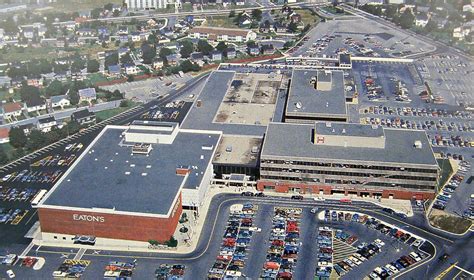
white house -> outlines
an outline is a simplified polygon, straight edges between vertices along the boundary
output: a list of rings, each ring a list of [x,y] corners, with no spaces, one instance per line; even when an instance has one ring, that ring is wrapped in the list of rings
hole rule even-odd
[[[60,107],[62,109],[67,106],[69,106],[71,105],[70,101],[67,96],[68,95],[60,95],[56,96],[52,96],[50,99],[51,106],[53,109],[56,108]]]
[[[453,29],[453,37],[454,39],[463,40],[472,32],[474,31],[474,21],[471,21],[459,27]]]
[[[1,108],[0,115],[4,118],[18,117],[22,115],[22,111],[23,107],[22,103],[18,102],[12,102],[14,103],[9,103],[3,104],[3,106]]]
[[[427,14],[421,13],[417,15],[416,14],[415,21],[415,25],[422,28],[426,26],[429,20],[429,16]]]
[[[43,132],[50,132],[52,128],[53,127],[57,125],[57,122],[53,116],[45,118],[42,119],[39,119],[37,124],[37,128]]]
[[[126,64],[125,66],[125,70],[127,75],[136,75],[138,73],[138,69],[135,65],[131,64]]]
[[[46,103],[44,99],[39,96],[34,96],[30,98],[25,102],[26,106],[27,112],[33,112],[42,110],[46,110]]]

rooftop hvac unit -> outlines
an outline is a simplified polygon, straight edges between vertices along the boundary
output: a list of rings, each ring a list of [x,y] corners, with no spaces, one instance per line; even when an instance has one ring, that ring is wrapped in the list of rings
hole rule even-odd
[[[421,149],[422,147],[422,142],[418,140],[417,139],[414,143],[414,147],[418,149]]]
[[[295,106],[296,106],[297,109],[301,109],[302,107],[302,103],[300,102],[296,102]]]

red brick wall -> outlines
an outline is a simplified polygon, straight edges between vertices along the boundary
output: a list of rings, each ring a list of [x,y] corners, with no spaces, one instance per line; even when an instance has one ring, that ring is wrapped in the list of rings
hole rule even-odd
[[[257,189],[260,191],[264,191],[264,186],[273,186],[276,192],[284,193],[288,193],[290,188],[299,188],[301,194],[306,194],[310,193],[317,194],[321,191],[326,195],[330,195],[333,187],[326,185],[307,184],[297,183],[279,182],[259,180],[257,183]],[[409,200],[415,197],[418,199],[434,199],[434,192],[426,192],[405,190],[379,189],[366,189],[346,188],[344,189],[336,189],[343,191],[347,196],[351,192],[357,192],[357,195],[360,196],[361,192],[368,193],[372,196],[375,194],[379,194],[384,198],[389,198],[391,194],[396,199],[405,199]]]
[[[147,241],[151,239],[161,242],[167,241],[173,235],[182,212],[181,196],[177,203],[177,209],[173,216],[168,218],[157,218],[125,215],[93,213],[94,212],[80,211],[62,210],[42,208],[38,209],[39,218],[42,232],[75,235],[93,235],[97,237],[142,241]],[[90,221],[78,221],[73,219],[73,214],[99,216],[104,218],[104,222]]]

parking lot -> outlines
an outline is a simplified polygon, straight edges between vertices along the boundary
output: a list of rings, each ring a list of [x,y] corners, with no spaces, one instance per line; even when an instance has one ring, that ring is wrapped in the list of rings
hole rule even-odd
[[[339,20],[333,20],[319,23],[317,27],[310,31],[308,35],[309,40],[305,41],[293,52],[293,56],[324,56],[334,56],[339,52],[351,53],[356,56],[373,56],[396,57],[401,57],[431,50],[433,47],[426,43],[422,42],[411,36],[407,36],[402,32],[384,26],[375,22],[360,18],[355,19]]]
[[[427,81],[431,88],[434,95],[442,98],[447,104],[456,105],[472,105],[473,103],[472,93],[474,89],[474,83],[471,78],[474,68],[472,64],[455,55],[449,54],[442,55],[434,55],[421,59],[416,63],[419,71],[425,81]]]
[[[343,279],[361,279],[375,269],[396,261],[403,256],[407,256],[413,251],[420,252],[412,245],[417,239],[403,227],[395,228],[380,221],[361,214],[357,219],[351,214],[335,212],[335,219],[332,209],[303,205],[289,201],[276,207],[269,203],[254,202],[241,204],[237,210],[234,203],[228,204],[223,210],[207,245],[208,236],[201,236],[208,248],[205,254],[194,257],[187,256],[175,257],[171,254],[155,257],[147,253],[132,252],[126,258],[127,252],[107,252],[91,249],[41,248],[33,247],[31,253],[48,258],[45,267],[39,272],[16,266],[12,267],[18,277],[26,278],[41,275],[48,279],[56,271],[67,271],[71,269],[66,260],[84,260],[85,267],[72,269],[71,273],[81,273],[85,279],[92,279],[118,270],[110,266],[123,266],[118,264],[136,264],[133,268],[123,270],[133,274],[133,278],[144,279],[151,279],[158,275],[173,275],[189,279],[204,279],[211,273],[223,273],[229,275],[239,275],[255,279],[268,275],[291,276],[295,279],[314,279],[321,267],[330,263],[337,264]],[[325,248],[322,252],[323,243],[319,237],[320,228],[329,228],[332,236],[332,244],[325,241]],[[377,239],[385,244],[378,252],[371,252]],[[399,261],[400,270],[406,270],[409,265],[407,261]],[[324,210],[330,211],[329,219],[324,220]],[[317,217],[322,211],[323,221]],[[9,266],[0,266],[0,271]],[[367,260],[362,259],[363,254]]]
[[[186,102],[182,100],[177,100],[179,101],[175,101],[167,103],[163,106],[154,106],[140,116],[140,120],[158,121],[171,122],[176,122],[181,123],[192,105],[192,102]]]
[[[110,91],[118,90],[121,92],[125,93],[125,98],[137,101],[144,102],[148,102],[158,97],[166,94],[172,90],[176,90],[182,87],[186,82],[190,81],[193,77],[189,74],[183,74],[182,77],[176,73],[175,75],[167,76],[154,79],[148,79],[139,81],[129,82],[113,85],[100,87],[102,89]]]

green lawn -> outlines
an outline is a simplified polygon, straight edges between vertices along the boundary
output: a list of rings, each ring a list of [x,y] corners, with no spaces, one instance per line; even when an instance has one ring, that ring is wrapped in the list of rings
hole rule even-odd
[[[90,10],[95,8],[102,7],[106,4],[110,3],[120,5],[124,2],[121,0],[66,0],[57,0],[57,2],[50,5],[51,6],[57,11],[72,12],[86,10]]]
[[[299,14],[301,15],[302,23],[303,21],[304,25],[310,24],[311,25],[320,21],[320,18],[310,10],[308,9],[295,9],[294,11]]]
[[[137,103],[130,101],[128,101],[128,106],[126,107],[120,107],[112,109],[96,112],[96,117],[101,120],[105,120],[112,117],[117,115],[137,105]]]
[[[3,143],[5,144],[0,144],[0,148],[3,149],[7,156],[9,160],[13,160],[14,153],[15,149],[14,147],[9,144],[11,143]]]
[[[234,22],[235,17],[229,18],[227,14],[226,16],[210,16],[206,17],[206,22],[202,25],[205,26],[215,27],[234,28],[238,28],[238,27]]]
[[[434,226],[443,230],[457,234],[462,234],[468,230],[472,226],[472,222],[468,219],[464,219],[464,218],[448,214],[446,212],[434,209],[430,217],[429,216],[430,223]]]

